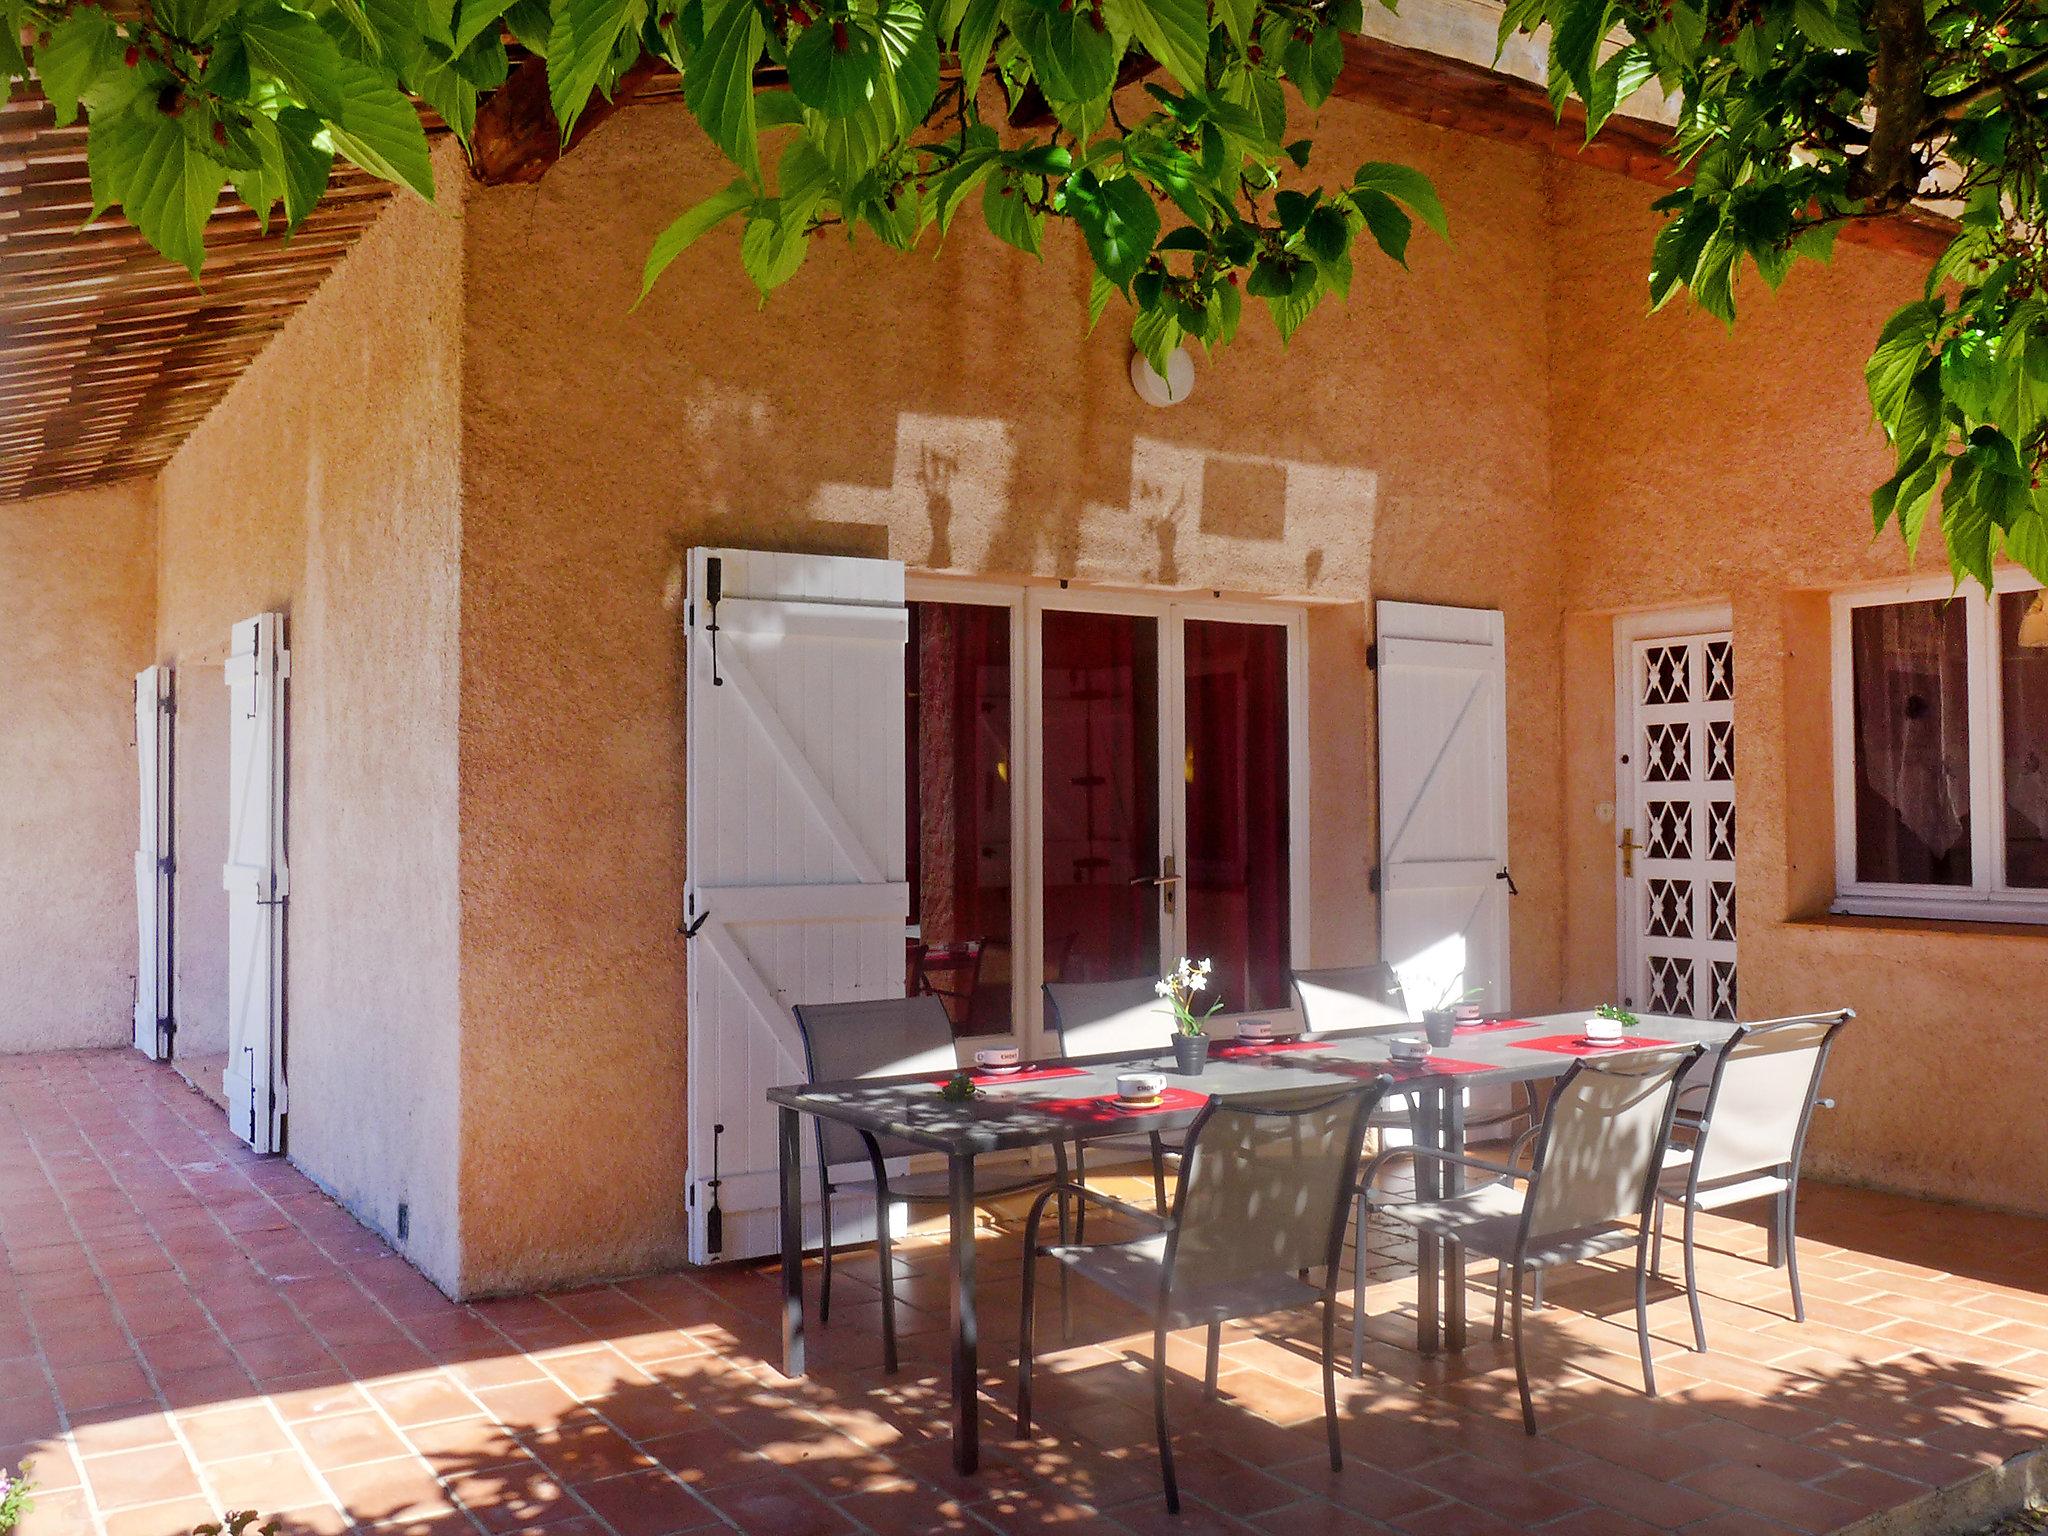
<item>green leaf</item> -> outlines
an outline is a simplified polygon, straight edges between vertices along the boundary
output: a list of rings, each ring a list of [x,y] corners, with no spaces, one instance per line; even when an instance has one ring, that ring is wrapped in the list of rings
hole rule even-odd
[[[152,12],[156,21],[175,36],[187,42],[205,43],[237,9],[238,0],[154,0]]]
[[[119,202],[128,221],[166,258],[183,266],[197,279],[204,256],[204,230],[227,178],[226,166],[198,149],[181,121],[147,106],[117,118],[94,123],[87,154],[97,203]]]
[[[1886,324],[1865,367],[1866,383],[1875,418],[1896,436],[1896,425],[1903,411],[1906,394],[1923,364],[1929,361],[1929,348],[1943,312],[1939,300],[1910,303],[1896,312]]]
[[[342,115],[342,71],[345,59],[331,38],[310,18],[277,4],[265,4],[243,15],[239,29],[251,64],[276,79],[297,102],[332,122]]]
[[[605,78],[622,35],[637,30],[645,14],[646,0],[557,0],[547,51],[547,68],[550,102],[566,144],[593,91]]]
[[[1281,52],[1281,64],[1286,76],[1296,87],[1306,104],[1313,109],[1319,108],[1328,100],[1343,66],[1342,36],[1334,26],[1322,25],[1315,28],[1306,42],[1290,36]]]
[[[1653,247],[1650,275],[1650,307],[1653,312],[1663,306],[1678,288],[1691,283],[1706,245],[1712,236],[1716,222],[1709,209],[1692,208],[1667,222],[1658,235]]]
[[[707,12],[704,45],[692,56],[684,84],[686,102],[709,136],[750,179],[759,181],[760,169],[752,76],[766,39],[760,11],[754,0],[725,0],[715,12]]]
[[[1385,254],[1405,266],[1407,246],[1412,232],[1412,220],[1391,198],[1380,191],[1353,191],[1351,200],[1377,243]]]
[[[1099,29],[1092,18],[1080,10],[1059,11],[1023,4],[1012,7],[1012,31],[1024,50],[1045,97],[1056,103],[1085,103],[1107,97],[1114,85],[1120,49],[1106,29]]]
[[[1044,216],[1030,207],[1024,194],[1024,180],[1003,172],[991,177],[985,186],[982,206],[985,219],[992,233],[1009,245],[1034,256],[1039,256]]]
[[[1853,19],[1839,15],[1835,6],[1827,0],[1795,0],[1793,11],[1794,25],[1807,39],[1821,48],[1830,50],[1855,51],[1864,49],[1868,44]]]
[[[451,51],[458,54],[465,52],[475,40],[488,34],[495,35],[500,28],[507,8],[504,0],[461,0],[455,11]]]
[[[1553,66],[1567,78],[1582,101],[1590,101],[1594,95],[1593,79],[1599,49],[1611,26],[1611,0],[1564,0],[1554,11],[1551,56]]]
[[[1163,308],[1140,309],[1134,316],[1131,329],[1132,343],[1146,358],[1155,371],[1165,378],[1168,374],[1172,355],[1179,348],[1183,334],[1182,326],[1171,312]]]
[[[21,27],[20,17],[8,0],[0,0],[0,104],[11,99],[13,81],[27,77],[30,71],[20,39]]]
[[[977,82],[984,72],[1001,17],[1002,0],[970,0],[961,24],[957,45],[957,51],[962,78]]]
[[[1206,0],[1103,0],[1104,14],[1112,29],[1130,35],[1185,88],[1196,91],[1204,86],[1210,32]]]
[[[1586,100],[1586,137],[1589,142],[1619,106],[1655,77],[1656,69],[1647,49],[1639,44],[1619,49],[1602,62],[1594,74],[1592,95]]]
[[[790,88],[800,102],[830,117],[844,117],[864,106],[873,94],[882,70],[881,42],[877,34],[860,21],[819,20],[806,27],[788,51],[788,72]]]
[[[2048,509],[2038,494],[2026,512],[2011,523],[2004,532],[2007,553],[2037,579],[2048,582]]]
[[[940,62],[936,34],[927,13],[917,0],[885,0],[878,18],[882,52],[895,105],[898,132],[906,136],[927,119],[938,93]]]
[[[778,219],[757,217],[749,220],[742,238],[741,253],[742,266],[764,298],[776,288],[787,282],[801,265],[809,246],[808,237],[801,229],[785,225]]]
[[[1109,301],[1118,291],[1117,286],[1098,269],[1091,272],[1088,312],[1089,316],[1089,329],[1092,333]]]
[[[1940,380],[1943,393],[1974,423],[1990,420],[2002,382],[1995,340],[1984,332],[1966,331],[1949,338],[1940,351]]]
[[[277,144],[284,157],[284,220],[286,229],[296,229],[326,192],[328,178],[334,174],[334,152],[320,142],[326,135],[319,119],[303,107],[287,107],[277,115]]]
[[[754,201],[754,191],[744,179],[736,180],[692,206],[662,231],[651,248],[644,264],[642,283],[636,305],[645,298],[661,275],[676,258],[706,232],[734,214],[749,207]]]
[[[428,158],[426,130],[421,127],[419,109],[378,71],[353,59],[342,59],[339,80],[341,91],[341,113],[328,119],[327,138],[337,152],[375,176],[405,184],[431,203],[434,198],[434,169]]]
[[[1065,207],[1079,225],[1098,269],[1120,287],[1126,287],[1150,255],[1161,228],[1158,210],[1145,186],[1130,176],[1101,181],[1092,170],[1082,170],[1064,184]]]
[[[1369,162],[1359,168],[1353,181],[1353,191],[1377,191],[1391,196],[1407,206],[1409,211],[1441,238],[1449,239],[1446,213],[1430,178],[1423,173],[1405,165],[1382,162]]]
[[[1988,590],[1992,580],[1992,517],[1978,494],[1978,483],[1984,479],[2001,479],[1994,473],[1986,474],[1977,460],[1964,456],[1952,460],[1953,467],[1942,495],[1942,525],[1951,565],[1959,580],[1964,575],[1974,576]]]
[[[1216,0],[1216,10],[1232,42],[1241,54],[1252,41],[1257,13],[1257,0]]]
[[[34,68],[59,126],[68,126],[76,120],[79,100],[103,73],[123,67],[120,39],[113,19],[96,5],[85,5],[69,11],[51,28],[48,42],[35,50]]]

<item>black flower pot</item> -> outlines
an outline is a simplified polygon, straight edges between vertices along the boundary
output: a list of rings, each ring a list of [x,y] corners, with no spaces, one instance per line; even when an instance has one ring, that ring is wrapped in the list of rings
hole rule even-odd
[[[1425,1033],[1432,1047],[1438,1049],[1449,1047],[1453,1042],[1456,1026],[1455,1013],[1449,1010],[1429,1010],[1424,1012],[1424,1025]]]
[[[1178,1069],[1182,1075],[1193,1076],[1202,1074],[1208,1056],[1209,1042],[1205,1035],[1191,1035],[1176,1033],[1172,1041],[1174,1053]]]

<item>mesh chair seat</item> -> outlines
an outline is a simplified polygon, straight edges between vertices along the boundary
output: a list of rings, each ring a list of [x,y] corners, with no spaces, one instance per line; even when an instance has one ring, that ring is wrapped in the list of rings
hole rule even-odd
[[[1385,1213],[1420,1230],[1457,1243],[1469,1251],[1501,1261],[1513,1261],[1526,1202],[1523,1189],[1503,1184],[1486,1186],[1469,1194],[1436,1201],[1386,1207]],[[1530,1242],[1523,1255],[1523,1266],[1543,1268],[1597,1257],[1635,1244],[1640,1236],[1634,1224],[1615,1223],[1547,1236]]]
[[[1679,1166],[1669,1167],[1660,1180],[1659,1193],[1661,1198],[1673,1204],[1684,1205],[1689,1201],[1696,1209],[1712,1211],[1753,1200],[1774,1199],[1786,1193],[1791,1187],[1791,1179],[1780,1175],[1761,1174],[1739,1177],[1723,1182],[1703,1185],[1689,1196],[1690,1160],[1689,1155]]]
[[[1321,1298],[1323,1291],[1291,1274],[1271,1274],[1183,1288],[1173,1294],[1165,1313],[1169,1328],[1177,1329],[1310,1306]],[[1158,1307],[1168,1238],[1164,1232],[1122,1242],[1048,1248],[1043,1255],[1135,1306],[1149,1312]]]

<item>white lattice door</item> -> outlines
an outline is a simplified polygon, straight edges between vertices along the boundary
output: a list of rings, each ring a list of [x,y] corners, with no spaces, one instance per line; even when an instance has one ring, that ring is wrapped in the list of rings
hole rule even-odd
[[[1621,750],[1630,794],[1623,809],[1622,858],[1624,1002],[1640,1010],[1727,1020],[1737,1018],[1737,935],[1734,670],[1731,635],[1722,632],[1638,640],[1632,643],[1627,682],[1631,706]]]

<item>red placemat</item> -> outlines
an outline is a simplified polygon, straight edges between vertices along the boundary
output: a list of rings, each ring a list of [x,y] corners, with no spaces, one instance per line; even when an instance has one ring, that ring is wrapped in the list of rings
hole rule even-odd
[[[1329,1048],[1328,1043],[1299,1037],[1291,1037],[1262,1042],[1243,1040],[1222,1043],[1212,1046],[1210,1056],[1219,1059],[1242,1059],[1277,1053]]]
[[[1509,1018],[1503,1019],[1491,1019],[1459,1024],[1455,1029],[1455,1035],[1465,1036],[1503,1030],[1521,1029],[1534,1027],[1533,1021]]]
[[[1561,1034],[1511,1043],[1517,1048],[1574,1056],[1599,1056],[1673,1045],[1672,1041],[1647,1037],[1625,1036],[1611,1044],[1589,1044],[1580,1036]]]
[[[1077,1066],[1056,1064],[1027,1066],[1013,1072],[992,1072],[985,1069],[971,1069],[967,1075],[978,1086],[992,1087],[1013,1084],[1084,1076],[1088,1075],[1086,1069]],[[931,1080],[942,1086],[950,1077],[936,1077]]]
[[[1132,1108],[1119,1103],[1112,1093],[1071,1099],[1041,1101],[1036,1107],[1084,1121],[1103,1123],[1143,1118],[1147,1116],[1199,1108],[1208,1099],[1206,1094],[1183,1088],[1169,1087],[1164,1089],[1158,1103],[1140,1108]]]
[[[1450,1074],[1491,1071],[1498,1069],[1487,1064],[1434,1054],[1418,1063],[1387,1061],[1367,1064],[1377,1070],[1382,1070],[1397,1081],[1406,1081],[1433,1074]]]

